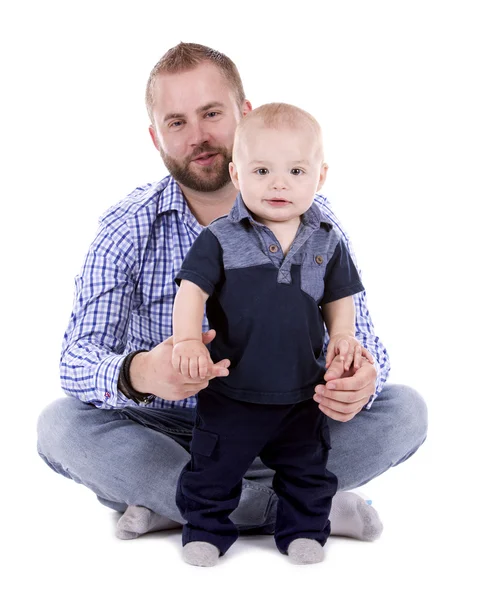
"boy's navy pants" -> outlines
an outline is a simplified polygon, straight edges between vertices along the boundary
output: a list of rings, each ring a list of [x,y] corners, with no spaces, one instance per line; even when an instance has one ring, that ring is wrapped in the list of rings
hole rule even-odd
[[[264,464],[275,471],[273,486],[278,498],[275,538],[278,549],[285,554],[290,543],[296,538],[311,538],[324,545],[330,533],[329,515],[332,498],[337,488],[337,478],[325,469],[330,445],[326,418],[312,399],[292,405],[256,404],[229,399],[208,388],[200,392],[197,404],[196,421],[191,444],[191,459],[181,473],[178,483],[176,501],[181,514],[187,522],[183,529],[183,545],[193,541],[204,541],[215,545],[223,555],[237,539],[238,531],[229,516],[239,503],[243,476],[255,458],[259,456]]]

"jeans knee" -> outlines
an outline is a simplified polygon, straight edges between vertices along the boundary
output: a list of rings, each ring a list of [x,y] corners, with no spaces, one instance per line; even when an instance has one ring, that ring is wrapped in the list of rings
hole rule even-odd
[[[394,413],[395,425],[397,431],[401,431],[404,440],[406,440],[406,446],[407,452],[399,462],[402,462],[414,454],[426,439],[428,430],[428,411],[427,406],[422,396],[414,389],[405,385],[396,385],[394,390],[397,401]]]
[[[37,450],[44,460],[51,459],[55,452],[55,448],[67,434],[68,427],[67,424],[70,420],[68,416],[70,409],[74,407],[74,402],[69,401],[69,398],[62,398],[53,402],[45,407],[40,414],[37,421]]]
[[[416,440],[423,442],[427,436],[428,426],[428,411],[427,406],[422,396],[414,389],[404,385],[399,385],[400,391],[399,395],[405,418],[408,423],[408,426]]]

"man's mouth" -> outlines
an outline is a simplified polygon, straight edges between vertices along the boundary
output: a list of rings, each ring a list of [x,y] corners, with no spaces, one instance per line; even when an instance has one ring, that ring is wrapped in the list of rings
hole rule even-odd
[[[213,163],[218,153],[202,153],[193,159],[192,163],[193,162],[203,166],[207,166]]]

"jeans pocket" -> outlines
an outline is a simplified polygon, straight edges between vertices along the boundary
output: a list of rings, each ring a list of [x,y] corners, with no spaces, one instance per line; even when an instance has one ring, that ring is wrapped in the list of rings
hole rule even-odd
[[[210,457],[212,454],[217,444],[218,440],[218,434],[195,428],[193,431],[191,446],[191,453],[199,454],[203,456]]]

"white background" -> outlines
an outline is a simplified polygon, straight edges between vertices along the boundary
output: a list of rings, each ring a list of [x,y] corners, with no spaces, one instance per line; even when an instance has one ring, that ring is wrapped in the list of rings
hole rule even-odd
[[[55,598],[276,597],[418,598],[425,594],[454,592],[456,598],[477,597],[470,557],[476,553],[476,513],[471,490],[475,480],[477,452],[471,438],[477,425],[475,281],[476,277],[475,222],[477,194],[477,25],[470,2],[311,2],[237,2],[60,2],[4,1],[0,14],[1,74],[2,316],[2,419],[0,430],[2,473],[2,544],[8,558],[0,585],[7,598]],[[236,62],[253,106],[270,101],[292,102],[314,113],[324,128],[329,177],[324,190],[352,238],[361,268],[376,329],[388,347],[393,365],[390,381],[410,384],[421,392],[429,405],[430,431],[426,445],[410,460],[365,487],[386,524],[381,540],[370,545],[333,537],[328,543],[326,563],[310,567],[294,567],[273,548],[272,538],[240,540],[215,569],[194,569],[180,562],[180,534],[156,534],[128,543],[114,538],[115,514],[99,504],[90,491],[51,472],[36,455],[36,418],[43,407],[61,394],[57,366],[61,341],[71,308],[74,278],[95,232],[99,215],[137,186],[161,178],[166,172],[149,138],[143,99],[148,73],[164,52],[181,41],[195,41],[223,51]]]

